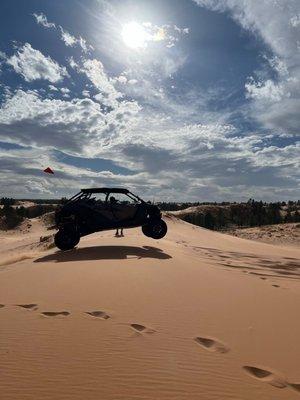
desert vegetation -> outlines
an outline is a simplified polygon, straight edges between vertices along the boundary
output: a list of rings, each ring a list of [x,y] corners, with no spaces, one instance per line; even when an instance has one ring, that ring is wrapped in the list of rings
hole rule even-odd
[[[300,201],[277,202],[271,203],[249,199],[249,201],[244,203],[232,202],[234,203],[224,202],[219,203],[205,202],[202,203],[198,202],[192,203],[160,202],[158,205],[162,211],[170,212],[177,217],[192,224],[214,230],[225,230],[237,227],[250,227],[288,223],[296,223],[300,222]],[[2,197],[0,200],[0,229],[13,229],[21,223],[27,218],[35,218],[54,211],[59,204],[63,204],[67,198],[55,199],[25,199],[17,200],[12,198]]]
[[[300,222],[300,201],[277,202],[271,203],[250,199],[245,203],[183,203],[179,204],[175,203],[160,203],[161,209],[169,211],[174,215],[187,222],[210,229],[217,230],[221,230],[234,227],[249,227],[296,222]]]
[[[4,197],[0,201],[1,208],[0,209],[0,229],[8,230],[16,227],[22,223],[26,218],[35,218],[43,215],[50,212],[54,211],[60,201],[56,200],[53,204],[49,201],[43,201],[44,203],[40,200],[22,200],[22,201]]]

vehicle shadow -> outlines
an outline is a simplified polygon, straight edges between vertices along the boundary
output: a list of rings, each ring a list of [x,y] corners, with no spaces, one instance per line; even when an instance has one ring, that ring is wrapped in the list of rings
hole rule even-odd
[[[67,251],[58,251],[52,254],[38,258],[33,262],[68,262],[73,261],[96,260],[132,259],[133,258],[139,259],[143,258],[166,259],[173,258],[168,254],[159,248],[148,246],[139,247],[137,246],[93,246],[91,247],[77,248]]]

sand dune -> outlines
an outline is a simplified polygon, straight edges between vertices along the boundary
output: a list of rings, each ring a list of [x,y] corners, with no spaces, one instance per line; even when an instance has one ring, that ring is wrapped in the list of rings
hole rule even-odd
[[[247,228],[236,228],[225,232],[241,238],[242,238],[260,241],[267,243],[275,244],[295,246],[300,247],[300,223],[287,223],[285,224],[269,225],[257,227]]]
[[[281,399],[291,400],[300,398],[300,323],[298,318],[300,302],[300,249],[255,242],[199,228],[173,218],[167,218],[169,232],[164,239],[157,241],[144,237],[139,229],[125,231],[125,238],[113,238],[114,231],[95,234],[82,239],[77,249],[64,253],[49,248],[49,242],[40,242],[39,237],[50,233],[36,220],[28,232],[3,233],[0,238],[1,260],[11,260],[0,265],[0,340],[1,364],[0,383],[2,399],[19,400],[161,399],[203,399],[207,400],[226,399],[260,400]]]

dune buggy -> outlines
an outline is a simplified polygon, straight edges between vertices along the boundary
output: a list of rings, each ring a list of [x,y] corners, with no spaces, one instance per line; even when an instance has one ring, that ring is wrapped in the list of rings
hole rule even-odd
[[[161,213],[158,207],[150,203],[146,202],[126,189],[122,188],[92,188],[90,189],[83,189],[69,200],[56,211],[55,216],[56,227],[58,231],[55,235],[55,245],[62,250],[68,250],[74,248],[79,242],[81,237],[95,232],[112,229],[142,227],[142,232],[148,237],[155,239],[160,239],[164,237],[167,232],[167,225],[162,219]]]

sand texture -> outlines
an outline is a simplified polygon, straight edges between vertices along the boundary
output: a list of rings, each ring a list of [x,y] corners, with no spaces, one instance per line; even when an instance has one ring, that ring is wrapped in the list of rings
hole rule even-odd
[[[1,257],[0,266],[0,398],[6,400],[141,400],[200,400],[263,400],[300,399],[300,248],[255,242],[199,228],[172,217],[167,217],[169,232],[164,239],[157,241],[143,236],[140,229],[126,230],[124,238],[116,238],[113,231],[95,234],[82,239],[77,249],[62,253],[51,247],[51,237],[40,241],[40,237],[54,233],[45,228],[40,220],[32,220],[25,230],[0,234]]]
[[[272,244],[277,244],[287,246],[291,246],[300,247],[300,223],[285,223],[287,224],[282,224],[262,226],[258,227],[246,228],[237,228],[229,230],[225,232],[241,238],[259,241]]]

